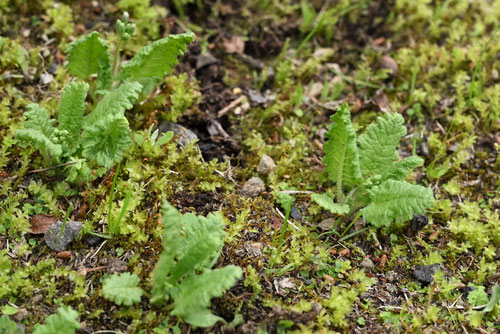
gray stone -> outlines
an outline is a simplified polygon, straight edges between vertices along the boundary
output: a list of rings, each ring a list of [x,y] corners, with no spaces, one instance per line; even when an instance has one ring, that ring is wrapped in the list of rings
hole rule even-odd
[[[290,213],[290,217],[293,219],[300,221],[303,218],[298,209],[293,205],[292,205]]]
[[[173,131],[176,136],[178,137],[177,141],[180,146],[184,147],[188,145],[192,141],[198,140],[198,136],[192,131],[176,123],[162,121],[159,125],[159,132],[162,133],[169,131]]]
[[[418,265],[415,267],[414,274],[417,280],[423,283],[427,284],[432,282],[434,274],[436,273],[438,269],[442,269],[440,263],[435,263],[437,264],[427,265]]]
[[[197,59],[196,65],[196,69],[199,69],[204,67],[215,63],[218,61],[211,53],[207,52],[206,53],[199,55]]]
[[[320,229],[324,231],[329,231],[334,225],[335,221],[336,220],[332,218],[329,218],[322,220],[318,225]]]
[[[57,251],[61,251],[65,250],[69,244],[78,234],[82,227],[82,223],[80,222],[68,220],[61,235],[59,242],[57,242],[63,225],[63,221],[58,221],[50,226],[46,232],[44,236],[45,241],[48,246],[53,250]]]
[[[264,190],[265,192],[265,187],[264,183],[260,178],[256,177],[253,177],[247,181],[243,186],[241,190],[241,194],[248,197],[255,197],[262,193]]]
[[[107,273],[111,274],[116,273],[122,273],[127,271],[128,269],[127,263],[119,259],[115,258],[109,258],[107,264]]]
[[[360,265],[362,267],[366,269],[367,270],[372,270],[376,267],[375,266],[373,262],[370,258],[366,257],[367,258],[364,258]]]
[[[276,167],[276,165],[273,160],[272,158],[265,154],[263,154],[259,163],[257,170],[259,174],[263,175],[267,175],[273,171]]]

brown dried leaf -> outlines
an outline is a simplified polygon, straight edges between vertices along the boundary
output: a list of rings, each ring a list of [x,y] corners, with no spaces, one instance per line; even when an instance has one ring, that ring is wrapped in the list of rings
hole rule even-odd
[[[58,221],[58,219],[55,215],[35,214],[31,219],[31,224],[30,233],[37,234],[44,234],[48,229],[51,225]]]

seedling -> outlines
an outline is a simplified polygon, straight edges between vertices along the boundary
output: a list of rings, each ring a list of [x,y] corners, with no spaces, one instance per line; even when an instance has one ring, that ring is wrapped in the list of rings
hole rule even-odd
[[[269,263],[268,269],[272,269],[275,263],[281,252],[281,249],[284,242],[284,237],[286,233],[292,205],[294,201],[294,197],[288,194],[279,192],[278,195],[278,201],[281,205],[285,211],[285,218],[284,218],[278,243],[276,244],[276,239],[278,230],[276,230],[273,236],[273,251]]]
[[[356,134],[352,125],[348,105],[344,104],[332,117],[333,124],[329,126],[327,135],[329,139],[324,145],[325,156],[323,161],[330,180],[336,184],[336,204],[328,194],[313,194],[312,199],[322,207],[335,214],[350,216],[357,214],[376,227],[389,227],[393,221],[401,223],[412,218],[414,214],[422,214],[433,204],[433,195],[431,189],[405,182],[404,178],[412,169],[422,165],[424,161],[415,155],[398,161],[399,155],[396,149],[400,140],[406,133],[406,129],[403,125],[404,120],[401,115],[388,113],[382,117],[378,117],[376,123],[367,126],[366,132],[357,138]],[[343,190],[348,190],[347,196]]]
[[[67,71],[76,77],[91,82],[72,82],[63,90],[58,117],[58,127],[54,128],[55,119],[50,118],[42,107],[37,104],[30,104],[25,115],[28,120],[24,123],[24,127],[15,133],[21,145],[33,146],[40,151],[47,165],[76,162],[67,168],[67,181],[81,183],[96,178],[96,173],[92,173],[91,168],[99,168],[100,175],[120,161],[131,142],[129,135],[131,131],[127,119],[124,114],[126,110],[132,108],[139,98],[155,88],[177,63],[177,57],[186,50],[186,45],[193,41],[194,34],[190,33],[169,36],[143,47],[138,54],[120,68],[119,63],[121,45],[129,39],[135,28],[133,24],[128,22],[128,14],[124,14],[123,21],[118,20],[116,29],[119,39],[112,62],[108,44],[100,38],[98,32],[92,32],[71,43],[66,50],[68,60]],[[86,98],[91,86],[96,88],[90,92],[94,104],[86,106]],[[96,74],[98,78],[94,84],[92,77]],[[85,116],[85,109],[93,110]]]

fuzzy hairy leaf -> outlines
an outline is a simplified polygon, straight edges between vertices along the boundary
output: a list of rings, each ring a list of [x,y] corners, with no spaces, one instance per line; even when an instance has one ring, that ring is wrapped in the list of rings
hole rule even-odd
[[[326,165],[325,169],[328,173],[331,180],[337,184],[337,187],[341,187],[344,182],[346,188],[350,189],[361,182],[361,175],[358,151],[356,144],[356,134],[351,122],[349,107],[346,102],[331,118],[334,123],[329,127],[329,131],[327,132],[328,140],[323,147],[325,155],[322,162]]]
[[[133,82],[123,84],[114,90],[107,93],[97,105],[93,112],[86,116],[83,121],[84,127],[92,126],[97,122],[107,116],[112,116],[114,115],[123,116],[126,110],[133,107],[133,103],[137,100],[138,96],[142,89],[141,83]]]
[[[53,126],[55,120],[49,118],[44,109],[37,104],[31,104],[27,106],[28,111],[23,114],[27,117],[27,120],[24,124],[24,128],[16,131],[16,136],[19,141],[20,139],[21,144],[26,144],[34,147],[41,151],[42,155],[46,158],[52,157],[56,159],[62,155],[62,147],[60,144],[52,142],[51,137],[55,129]]]
[[[45,111],[45,109],[40,107],[38,104],[30,104],[27,106],[27,110],[23,115],[27,117],[27,121],[24,124],[24,128],[27,129],[37,130],[50,139],[55,129],[53,126],[56,120],[50,118]]]
[[[387,113],[382,117],[377,117],[376,123],[369,125],[364,133],[360,135],[358,140],[359,144],[359,152],[361,171],[364,177],[370,174],[382,174],[400,157],[396,150],[402,137],[408,132],[404,126],[404,118],[399,114],[391,114]]]
[[[69,307],[70,306],[58,307],[57,314],[53,314],[47,317],[44,325],[37,324],[33,330],[33,334],[52,334],[56,333],[61,334],[72,334],[81,327],[80,322],[77,320],[79,316],[78,312]]]
[[[239,267],[230,265],[223,268],[207,271],[199,275],[192,275],[185,279],[175,291],[172,295],[175,302],[175,307],[171,313],[173,315],[179,316],[192,325],[200,327],[208,327],[214,325],[220,318],[215,316],[207,309],[210,305],[211,298],[221,296],[226,290],[234,285],[237,279],[241,277],[243,271]]]
[[[191,43],[194,39],[194,35],[191,31],[183,34],[171,35],[163,39],[154,42],[142,48],[138,54],[134,56],[131,60],[122,66],[120,71],[117,76],[117,79],[142,82],[143,79],[154,78],[164,79],[162,78],[171,72],[173,68],[178,62],[177,57],[185,52],[187,44]]]
[[[66,87],[62,95],[58,118],[59,124],[58,129],[68,131],[68,135],[66,138],[66,144],[70,152],[73,152],[77,147],[81,129],[83,116],[85,109],[85,100],[90,86],[86,83],[79,83],[73,82]]]
[[[83,156],[88,159],[96,161],[100,165],[106,168],[110,168],[116,163],[121,161],[124,153],[128,148],[131,142],[129,135],[131,131],[127,119],[121,115],[109,115],[99,120],[91,126],[85,127],[82,136]]]
[[[110,62],[110,55],[108,49],[109,47],[105,41],[98,37],[100,33],[96,32],[93,32],[88,34],[69,44],[65,52],[69,55],[67,58],[69,62],[67,66],[68,71],[73,75],[83,79],[87,79],[93,74],[97,73],[100,61]]]
[[[139,284],[140,280],[139,276],[127,272],[122,274],[115,274],[111,276],[104,279],[102,283],[102,292],[104,297],[109,300],[112,301],[118,305],[124,305],[129,306],[135,303],[140,302],[143,291],[140,287],[136,286]]]
[[[386,170],[382,175],[381,180],[384,181],[389,179],[398,180],[403,180],[413,169],[423,165],[424,161],[423,159],[417,156],[411,156],[395,163]]]
[[[326,193],[320,194],[315,193],[311,195],[311,199],[323,208],[329,211],[334,214],[348,214],[350,210],[349,205],[345,204],[343,205],[336,203],[334,203],[333,199],[328,195]]]
[[[423,214],[427,208],[431,206],[434,200],[432,190],[422,186],[410,184],[404,181],[390,180],[386,180],[380,185],[374,187],[367,192],[370,199],[370,204],[361,210],[365,220],[377,227],[389,226],[394,221],[400,223],[412,219],[414,214]]]
[[[175,259],[181,240],[181,231],[182,215],[180,212],[167,202],[164,202],[162,210],[162,224],[164,228],[162,245],[163,243],[163,250],[155,267],[153,273],[153,282],[154,286],[151,301],[153,303],[157,303],[168,300],[169,296],[169,290],[172,285],[167,283],[167,278],[176,264]]]

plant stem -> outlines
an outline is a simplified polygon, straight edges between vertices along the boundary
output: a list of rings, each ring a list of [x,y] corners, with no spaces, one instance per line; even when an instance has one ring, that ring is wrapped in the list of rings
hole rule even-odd
[[[112,225],[111,212],[113,204],[114,195],[117,179],[118,174],[120,166],[120,163],[119,163],[116,168],[114,177],[113,178],[109,199],[108,214],[107,221],[108,219],[108,230],[111,225]]]
[[[116,48],[113,60],[112,67],[112,80],[114,81],[117,70],[119,60],[120,56],[120,52],[122,40],[121,37],[120,37],[118,42]]]

